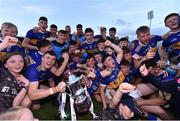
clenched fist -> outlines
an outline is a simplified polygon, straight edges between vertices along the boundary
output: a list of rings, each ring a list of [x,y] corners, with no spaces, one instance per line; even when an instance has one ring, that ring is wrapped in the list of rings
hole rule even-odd
[[[121,84],[120,85],[118,90],[123,93],[128,93],[134,90],[135,88],[136,87],[128,83],[125,82]]]

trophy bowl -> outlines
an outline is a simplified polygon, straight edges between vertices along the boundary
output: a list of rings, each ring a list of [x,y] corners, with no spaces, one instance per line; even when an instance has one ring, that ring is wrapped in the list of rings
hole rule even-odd
[[[91,102],[89,98],[86,94],[84,89],[81,85],[80,82],[83,77],[84,76],[80,76],[80,77],[73,74],[69,73],[69,75],[67,83],[67,87],[68,87],[70,91],[70,95],[74,100],[74,106],[77,113],[80,113],[88,111],[91,105]]]

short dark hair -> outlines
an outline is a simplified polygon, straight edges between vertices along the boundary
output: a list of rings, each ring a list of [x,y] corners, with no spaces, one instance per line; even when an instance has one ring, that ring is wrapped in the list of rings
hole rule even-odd
[[[104,27],[100,27],[100,31],[106,31],[106,28]]]
[[[99,44],[100,43],[105,43],[106,40],[104,38],[100,38],[97,43]]]
[[[157,64],[155,59],[154,58],[152,59],[146,60],[141,62],[141,66],[145,64],[146,68],[149,69],[149,67],[157,67]]]
[[[122,61],[121,59],[121,65],[125,66],[129,66],[130,65],[129,61],[123,59]]]
[[[93,33],[94,32],[92,28],[86,28],[85,31],[85,33],[92,32]]]
[[[84,27],[80,24],[78,24],[77,23],[76,28],[82,28]]]
[[[116,32],[116,28],[114,27],[112,27],[108,30],[111,31]]]
[[[149,27],[147,26],[143,26],[139,27],[136,31],[136,34],[139,35],[141,33],[145,33],[150,31]]]
[[[128,37],[123,37],[118,40],[120,41],[128,41]]]
[[[89,59],[94,58],[94,54],[88,54],[87,59],[86,57],[86,61]]]
[[[48,22],[48,19],[46,17],[42,16],[39,18],[39,22],[41,20]]]
[[[123,49],[123,54],[127,54],[131,52],[131,51],[128,47],[124,47],[123,45],[122,51]]]
[[[57,30],[57,25],[53,24],[52,25],[51,23],[50,28],[56,28]]]
[[[69,45],[76,45],[78,43],[75,41],[69,41]]]
[[[179,18],[179,14],[177,13],[172,13],[168,15],[167,15],[164,20],[164,23],[166,23],[167,19],[173,16],[178,16]]]
[[[51,46],[51,42],[48,40],[44,39],[40,41],[38,41],[36,45],[38,49],[49,46],[50,44]]]
[[[67,31],[63,30],[59,30],[58,33],[58,34],[62,33],[63,34],[67,34]]]
[[[55,56],[56,58],[56,54],[52,51],[48,51],[46,52],[45,52],[43,56],[46,56],[44,55],[48,54],[52,56]]]

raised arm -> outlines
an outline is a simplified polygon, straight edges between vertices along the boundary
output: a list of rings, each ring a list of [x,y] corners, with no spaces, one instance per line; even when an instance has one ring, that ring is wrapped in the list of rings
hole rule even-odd
[[[112,43],[111,41],[107,40],[105,42],[105,46],[109,46],[109,47],[113,48],[113,49],[117,54],[117,59],[116,57],[117,61],[121,62],[120,61],[122,60],[123,56],[123,50],[118,46]]]
[[[60,67],[56,68],[57,67],[52,67],[50,71],[56,76],[60,76],[64,71],[67,65],[69,60],[69,57],[68,52],[67,54],[66,52],[62,54],[62,56],[64,59],[64,60]]]

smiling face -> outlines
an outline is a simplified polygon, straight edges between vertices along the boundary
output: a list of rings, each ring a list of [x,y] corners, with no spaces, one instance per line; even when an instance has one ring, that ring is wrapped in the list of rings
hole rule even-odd
[[[4,39],[7,35],[8,36],[15,37],[17,34],[17,28],[13,27],[4,26],[6,27],[2,28],[1,33]]]
[[[49,69],[55,64],[56,58],[54,55],[51,55],[48,53],[46,54],[42,57],[42,65],[43,69]]]
[[[7,68],[9,72],[11,72],[13,74],[19,74],[23,68],[24,66],[24,60],[22,56],[20,55],[14,55],[12,56],[7,60],[5,64],[4,63],[5,68]]]

